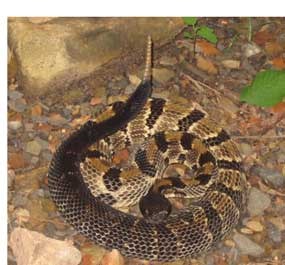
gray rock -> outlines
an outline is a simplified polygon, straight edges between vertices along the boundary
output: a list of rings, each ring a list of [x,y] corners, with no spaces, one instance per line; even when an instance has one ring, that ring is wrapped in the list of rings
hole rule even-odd
[[[261,191],[254,187],[252,188],[251,188],[248,199],[248,203],[247,208],[250,215],[253,216],[262,215],[265,209],[269,207],[271,203],[271,200],[269,195]]]
[[[8,23],[9,37],[9,46],[13,48],[12,51],[15,55],[17,62],[20,79],[19,84],[24,90],[33,95],[42,95],[66,87],[76,80],[79,80],[110,61],[123,55],[125,51],[133,51],[134,55],[139,50],[144,50],[146,45],[146,35],[151,34],[157,47],[164,44],[176,35],[184,26],[182,18],[59,18],[39,24],[32,23],[26,18],[10,18]]]
[[[22,122],[20,121],[9,121],[8,124],[9,129],[16,130],[17,130],[22,127]]]
[[[39,157],[33,156],[31,159],[31,163],[32,165],[36,165],[38,163],[39,159]]]
[[[19,99],[23,97],[23,93],[20,92],[16,90],[12,91],[9,91],[8,97],[10,98],[8,99],[15,100]]]
[[[35,140],[31,140],[33,141],[30,141],[26,144],[25,151],[28,153],[38,156],[40,153],[42,149],[42,148],[41,144],[37,141]]]
[[[276,243],[280,243],[282,239],[281,235],[281,231],[278,228],[278,227],[273,224],[269,222],[267,226],[267,232],[269,237],[272,241]]]
[[[260,246],[254,242],[244,235],[237,233],[233,236],[233,239],[237,245],[237,246],[240,251],[242,255],[247,255],[255,257],[261,257],[265,250]]]
[[[19,207],[23,207],[27,204],[28,200],[26,196],[27,196],[27,195],[21,192],[16,192],[13,197],[12,202],[12,203],[15,208]]]
[[[26,102],[21,98],[20,99],[14,100],[10,100],[8,101],[8,105],[10,109],[16,112],[24,112],[26,110],[27,106]]]
[[[277,171],[267,168],[259,166],[253,166],[252,168],[252,172],[261,177],[264,181],[268,183],[268,182],[276,188],[278,188],[285,187],[285,176],[284,176],[280,173]]]
[[[48,141],[46,141],[38,137],[36,137],[35,140],[38,144],[39,143],[42,149],[42,150],[47,149],[48,149],[49,144]]]
[[[176,75],[175,74],[174,71],[169,70],[165,68],[159,68],[161,69],[154,68],[153,71],[153,76],[154,80],[162,84],[166,83],[167,82],[172,78]]]
[[[52,158],[52,154],[50,150],[44,150],[42,153],[42,157],[45,161],[50,162]]]
[[[48,120],[49,123],[54,126],[59,126],[59,127],[64,125],[68,123],[68,120],[61,116],[55,118],[54,117],[50,117]]]

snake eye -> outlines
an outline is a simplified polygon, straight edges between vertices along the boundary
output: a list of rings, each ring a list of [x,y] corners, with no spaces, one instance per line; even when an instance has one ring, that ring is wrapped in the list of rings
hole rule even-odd
[[[170,213],[172,208],[171,204],[168,199],[164,197],[161,193],[153,192],[152,188],[149,193],[140,200],[139,204],[140,210],[142,214],[147,221],[151,223],[157,223],[162,221],[168,217]]]

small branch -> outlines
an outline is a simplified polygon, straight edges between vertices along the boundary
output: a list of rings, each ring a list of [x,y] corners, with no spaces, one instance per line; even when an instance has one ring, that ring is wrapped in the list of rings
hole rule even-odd
[[[285,135],[271,136],[254,135],[249,135],[251,136],[231,136],[232,139],[282,139],[284,138],[285,140]]]

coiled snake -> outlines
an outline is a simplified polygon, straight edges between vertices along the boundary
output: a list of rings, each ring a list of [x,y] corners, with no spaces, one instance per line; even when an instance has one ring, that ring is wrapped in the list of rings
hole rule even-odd
[[[116,102],[94,120],[90,120],[61,143],[54,155],[48,173],[48,183],[51,196],[62,216],[79,232],[100,245],[108,249],[117,249],[125,256],[148,260],[170,261],[198,254],[209,249],[222,238],[237,224],[245,202],[245,177],[241,167],[241,160],[237,148],[226,132],[215,124],[197,103],[176,105],[168,100],[151,98],[151,42],[149,38],[146,68],[143,80],[126,102]],[[183,164],[193,173],[193,177],[162,177],[164,171],[170,164]],[[128,165],[113,165],[112,160],[116,152],[125,148],[132,148],[131,156],[132,160]],[[172,196],[183,196],[191,199],[191,204],[187,208],[172,211],[168,198]],[[113,207],[129,206],[138,202],[144,217],[134,216],[120,211]]]

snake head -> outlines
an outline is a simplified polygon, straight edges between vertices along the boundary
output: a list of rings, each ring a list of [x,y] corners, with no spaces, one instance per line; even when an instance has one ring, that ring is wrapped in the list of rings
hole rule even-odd
[[[147,195],[142,198],[141,199],[139,203],[140,210],[147,222],[154,223],[158,223],[164,220],[168,217],[171,212],[172,207],[171,204],[167,198],[165,198],[163,194],[156,192],[155,192],[151,189]]]

